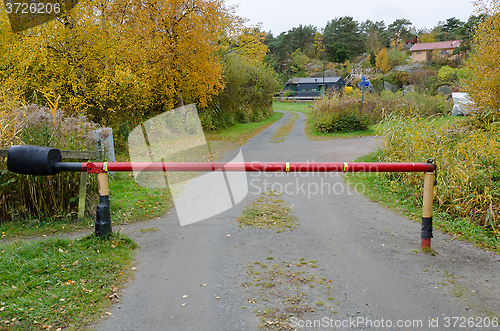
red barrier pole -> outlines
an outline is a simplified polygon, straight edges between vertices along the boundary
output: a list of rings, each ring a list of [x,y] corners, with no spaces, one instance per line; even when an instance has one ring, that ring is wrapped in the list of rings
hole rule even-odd
[[[230,171],[235,171],[258,172],[262,171],[269,172],[378,172],[435,172],[435,165],[430,163],[358,163],[338,162],[334,163],[324,162],[256,162],[234,163],[212,162],[110,162],[106,163],[108,171],[124,172],[129,171],[194,171],[203,172],[219,170]],[[61,162],[56,166],[62,171],[73,171],[96,172],[104,167],[104,163],[92,163],[70,164]]]
[[[68,163],[58,162],[54,167],[59,171],[80,171],[92,173],[101,173],[109,171],[123,172],[136,171],[192,171],[199,172],[218,171],[222,170],[226,171],[267,172],[425,172],[421,238],[421,248],[425,250],[429,250],[431,245],[432,231],[432,217],[433,191],[436,167],[434,162],[429,161],[428,163],[351,163],[345,162],[341,163],[315,162],[247,162],[241,163],[205,162],[126,162],[84,163]]]

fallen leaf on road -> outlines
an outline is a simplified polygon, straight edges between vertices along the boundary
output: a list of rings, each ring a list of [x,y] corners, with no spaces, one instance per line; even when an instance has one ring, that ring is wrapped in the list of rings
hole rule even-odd
[[[187,303],[184,303],[180,306],[184,307],[186,304]]]
[[[189,296],[187,295],[183,295],[183,298],[187,298]]]
[[[230,237],[232,235],[228,234],[227,237]]]
[[[112,313],[110,312],[106,312],[106,315],[112,315]]]
[[[221,298],[216,296],[216,297],[214,298],[219,299]]]
[[[202,284],[199,286],[206,286],[206,284]]]

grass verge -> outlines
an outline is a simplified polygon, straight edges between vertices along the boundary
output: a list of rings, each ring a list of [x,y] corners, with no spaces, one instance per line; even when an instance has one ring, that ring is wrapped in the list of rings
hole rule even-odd
[[[284,115],[278,112],[274,112],[272,116],[264,120],[259,122],[243,123],[238,123],[230,127],[222,129],[215,131],[205,132],[208,141],[231,141],[237,143],[238,145],[242,145],[278,120]]]
[[[93,226],[93,220],[86,218],[81,221],[75,221],[68,219],[33,218],[22,221],[7,222],[0,225],[1,238],[0,243],[16,239],[45,236],[69,232],[73,232],[88,229]]]
[[[164,189],[151,189],[142,187],[137,184],[132,173],[114,173],[109,183],[111,203],[111,217],[113,224],[126,224],[132,222],[159,217],[165,214],[173,205],[173,200],[168,187]]]
[[[102,239],[91,235],[75,240],[52,238],[45,240],[25,242],[20,241],[9,244],[1,244],[0,275],[0,330],[49,330],[76,329],[93,321],[97,317],[107,313],[103,310],[112,303],[119,301],[118,291],[121,283],[130,277],[132,259],[136,245],[132,240],[122,235],[114,234],[108,239]]]
[[[237,220],[240,223],[239,227],[266,228],[275,229],[278,233],[295,228],[298,221],[292,210],[293,206],[288,204],[281,198],[282,194],[272,191],[263,193],[262,195],[245,208],[242,214]]]
[[[401,213],[413,220],[419,222],[421,221],[422,205],[422,197],[416,196],[415,189],[401,183],[397,179],[397,174],[390,175],[377,173],[349,173],[344,175],[346,180],[349,185],[364,188],[364,194],[373,201],[383,204],[393,210]],[[454,218],[447,213],[443,212],[433,214],[434,228],[438,229],[453,236],[452,239],[463,240],[470,242],[480,248],[491,250],[500,253],[500,238],[496,236],[484,227],[476,225],[466,218]],[[378,162],[378,156],[380,152],[373,152],[373,153],[363,156],[355,160],[357,162]],[[437,206],[433,209],[437,210]]]

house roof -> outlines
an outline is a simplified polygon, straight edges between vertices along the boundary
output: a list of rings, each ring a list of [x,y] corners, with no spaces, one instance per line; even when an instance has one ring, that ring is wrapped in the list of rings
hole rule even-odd
[[[460,46],[461,40],[455,40],[453,41],[436,42],[426,43],[418,43],[413,46],[410,50],[411,51],[433,50],[436,49],[445,49],[456,48]]]
[[[288,84],[298,84],[299,82],[302,78],[298,77],[294,77],[294,78],[289,79]]]
[[[321,83],[323,82],[323,78],[321,77],[317,78],[303,78],[298,81],[298,84],[315,83]],[[342,77],[325,77],[324,80],[325,83],[334,83],[338,82],[341,78]]]

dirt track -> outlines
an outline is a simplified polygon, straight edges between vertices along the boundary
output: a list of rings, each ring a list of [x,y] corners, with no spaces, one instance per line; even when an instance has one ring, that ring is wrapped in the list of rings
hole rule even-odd
[[[315,305],[320,286],[309,288],[308,304],[316,309],[301,315],[300,321],[327,319],[352,322],[343,326],[353,330],[367,329],[365,324],[352,324],[353,320],[370,319],[374,325],[371,329],[388,329],[388,320],[395,330],[429,330],[429,323],[439,323],[437,329],[486,329],[473,326],[453,327],[454,317],[476,317],[475,323],[480,323],[482,317],[500,316],[500,258],[436,231],[433,246],[439,254],[434,256],[413,252],[420,248],[420,225],[370,201],[345,186],[340,175],[280,175],[248,174],[249,193],[244,201],[225,213],[198,223],[181,227],[174,210],[163,218],[129,226],[124,230],[138,242],[135,279],[123,290],[121,302],[110,308],[112,315],[90,328],[100,330],[255,330],[264,321],[252,310],[264,308],[266,303],[255,289],[242,286],[248,279],[246,266],[257,261],[263,262],[272,255],[274,263],[305,261],[315,261],[317,269],[308,268],[306,273],[325,278],[331,288],[331,302]],[[301,114],[292,132],[283,143],[275,144],[270,143],[274,131],[291,116],[286,113],[283,118],[242,147],[245,161],[350,161],[373,150],[378,145],[375,138],[338,139],[329,141],[308,141],[304,134],[305,115]],[[289,188],[283,198],[292,205],[300,221],[295,230],[276,234],[275,230],[240,228],[235,220],[247,205],[259,195],[265,185]],[[397,320],[422,321],[422,326],[397,327]],[[307,330],[344,329],[332,327],[303,328]],[[327,188],[336,189],[335,193],[326,193]],[[323,188],[323,195],[314,188]]]

